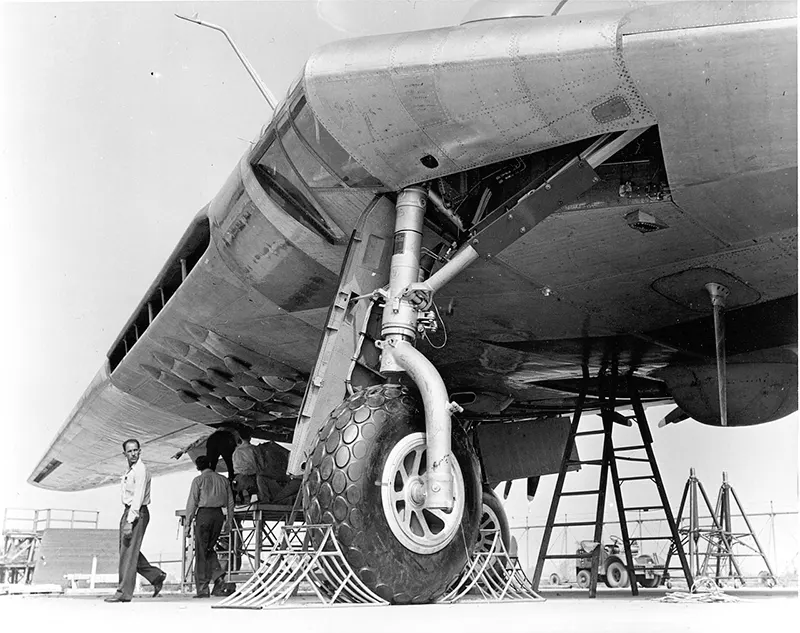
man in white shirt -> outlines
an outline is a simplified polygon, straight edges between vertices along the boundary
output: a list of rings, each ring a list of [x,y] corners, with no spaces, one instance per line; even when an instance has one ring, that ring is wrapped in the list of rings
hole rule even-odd
[[[157,567],[151,565],[140,550],[149,518],[148,506],[150,502],[150,475],[140,457],[141,451],[139,441],[135,439],[130,439],[123,442],[123,453],[127,460],[129,468],[121,480],[122,501],[124,508],[120,522],[120,538],[119,585],[115,594],[105,599],[106,602],[130,602],[135,588],[136,572],[142,574],[154,587],[153,598],[159,595],[167,574]]]
[[[237,501],[244,503],[249,503],[251,494],[257,493],[256,477],[258,470],[258,464],[255,446],[250,441],[252,434],[248,427],[242,426],[238,431],[237,446],[232,457],[235,476],[233,484],[238,497]]]

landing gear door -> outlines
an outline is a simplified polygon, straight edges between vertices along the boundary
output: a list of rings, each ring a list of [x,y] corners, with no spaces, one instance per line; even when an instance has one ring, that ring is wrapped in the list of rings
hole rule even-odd
[[[360,217],[349,243],[347,255],[344,261],[337,291],[328,314],[315,366],[310,378],[294,433],[288,469],[290,474],[299,475],[314,443],[319,429],[330,412],[350,395],[350,389],[382,382],[378,369],[379,365],[378,352],[373,343],[379,336],[380,309],[374,308],[372,299],[363,297],[388,284],[395,222],[395,205],[383,196],[376,198]]]
[[[500,482],[550,474],[558,473],[569,433],[571,421],[567,416],[525,422],[482,424],[477,428],[477,437],[484,471],[490,485],[495,486]],[[570,457],[573,462],[578,460],[577,449],[574,445]],[[578,463],[568,466],[567,470],[580,470]]]

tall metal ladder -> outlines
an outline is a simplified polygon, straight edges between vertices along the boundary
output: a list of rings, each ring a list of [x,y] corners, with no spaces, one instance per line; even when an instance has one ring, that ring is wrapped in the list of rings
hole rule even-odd
[[[679,557],[688,586],[692,587],[692,578],[652,447],[653,442],[642,405],[634,383],[629,377],[619,378],[615,364],[610,374],[599,376],[601,387],[601,409],[602,429],[578,431],[589,380],[588,369],[583,367],[583,378],[576,407],[566,445],[545,528],[533,580],[534,590],[538,590],[545,562],[554,559],[585,559],[587,554],[547,554],[553,528],[562,527],[594,526],[593,542],[597,544],[591,554],[591,567],[589,597],[596,598],[608,476],[610,471],[618,514],[626,564],[632,595],[638,595],[638,591],[626,513],[634,511],[662,511],[669,526],[669,536],[643,536],[637,540],[669,540]],[[618,447],[613,445],[612,433],[615,420],[620,421],[621,416],[615,412],[617,401],[617,385],[624,385],[635,415],[622,419],[627,425],[635,421],[641,437],[641,444]],[[555,522],[561,498],[568,496],[597,496],[595,520]],[[653,480],[659,495],[659,504],[643,506],[624,506],[622,484],[627,481]],[[575,464],[600,467],[598,489],[564,491],[567,470]],[[601,459],[580,459],[576,462],[571,458],[576,438],[603,435],[604,439]],[[649,464],[650,473],[625,476],[619,474],[618,461]],[[629,455],[642,450],[646,456]],[[668,570],[663,567],[664,574],[668,576]]]

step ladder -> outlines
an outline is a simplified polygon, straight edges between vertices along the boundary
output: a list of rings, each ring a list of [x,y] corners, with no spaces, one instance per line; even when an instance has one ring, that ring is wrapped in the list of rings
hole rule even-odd
[[[692,587],[692,578],[681,541],[652,448],[653,441],[635,384],[627,377],[620,378],[613,369],[610,375],[599,375],[602,429],[579,430],[580,422],[589,382],[588,369],[584,367],[584,375],[563,456],[543,536],[533,580],[533,589],[538,591],[546,560],[569,559],[578,560],[587,558],[586,553],[562,554],[549,554],[548,549],[553,529],[557,527],[594,527],[592,542],[596,544],[590,553],[591,563],[589,598],[596,598],[603,534],[604,514],[609,473],[618,514],[626,567],[632,595],[638,595],[638,587],[626,513],[637,511],[662,512],[669,527],[669,534],[664,536],[640,536],[639,541],[671,541],[671,547],[678,555],[681,566],[675,569],[682,571],[688,585]],[[556,522],[560,498],[576,496],[596,497],[596,518],[592,521],[572,521]],[[627,481],[649,481],[654,482],[658,495],[658,502],[651,505],[625,506],[621,486]],[[567,472],[577,466],[599,466],[598,485],[596,489],[564,490]],[[604,439],[601,459],[570,459],[577,439],[601,435]],[[642,443],[615,447],[612,436],[614,425],[618,423],[628,426],[636,424]],[[618,405],[616,391],[618,386],[624,387],[635,415],[625,417],[615,411]],[[646,465],[649,472],[620,475],[620,463]],[[668,579],[670,570],[666,562],[663,566],[649,567],[654,571],[661,571],[664,579]]]

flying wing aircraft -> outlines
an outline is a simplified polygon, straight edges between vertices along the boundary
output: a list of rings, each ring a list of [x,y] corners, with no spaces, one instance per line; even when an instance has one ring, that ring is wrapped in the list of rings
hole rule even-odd
[[[690,417],[704,424],[738,426],[769,422],[797,410],[797,172],[796,7],[794,2],[710,2],[663,4],[551,15],[535,3],[480,3],[459,26],[335,42],[315,52],[260,135],[211,202],[200,211],[112,347],[103,366],[30,477],[31,484],[58,490],[78,490],[116,482],[119,443],[128,436],[141,437],[156,474],[191,465],[173,458],[223,424],[248,424],[261,437],[292,442],[289,473],[302,477],[307,520],[333,524],[348,561],[365,583],[392,602],[425,602],[439,596],[460,571],[477,536],[486,463],[508,461],[506,447],[522,442],[547,454],[555,416],[608,406],[607,384],[620,385],[617,402],[676,403],[667,423]],[[526,461],[508,466],[516,478],[546,473]],[[477,428],[485,438],[503,430],[504,443],[474,443]]]

